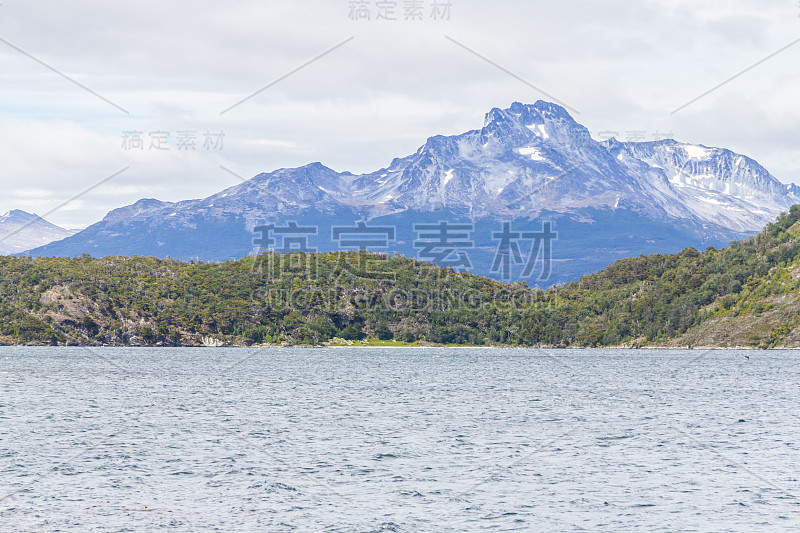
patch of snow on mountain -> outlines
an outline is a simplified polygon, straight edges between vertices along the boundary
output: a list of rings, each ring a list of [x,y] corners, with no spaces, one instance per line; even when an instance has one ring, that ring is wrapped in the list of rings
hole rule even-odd
[[[532,160],[537,161],[544,161],[545,159],[541,154],[540,150],[535,147],[524,147],[517,150],[521,155],[529,155]]]
[[[547,132],[544,124],[532,124],[525,126],[529,129],[535,134],[540,137],[544,139],[549,139],[550,137]]]
[[[704,147],[696,145],[687,145],[682,145],[682,147],[690,159],[699,160],[704,160],[709,158],[710,154],[710,150]]]

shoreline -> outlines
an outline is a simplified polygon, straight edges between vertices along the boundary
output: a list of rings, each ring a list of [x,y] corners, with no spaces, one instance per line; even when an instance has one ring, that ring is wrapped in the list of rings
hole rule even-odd
[[[639,346],[635,347],[623,346],[591,347],[569,346],[514,346],[492,345],[397,345],[363,344],[343,345],[339,344],[323,345],[250,345],[207,346],[199,345],[190,346],[114,345],[58,345],[36,344],[0,344],[0,348],[73,348],[96,349],[100,348],[139,349],[205,349],[209,350],[224,349],[301,349],[314,350],[330,348],[335,349],[448,349],[475,350],[487,349],[496,350],[541,350],[564,351],[607,351],[611,350],[626,351],[691,351],[695,352],[714,351],[800,351],[800,347],[776,347],[764,348],[744,346],[723,347],[717,346],[695,346],[691,347],[657,346]]]

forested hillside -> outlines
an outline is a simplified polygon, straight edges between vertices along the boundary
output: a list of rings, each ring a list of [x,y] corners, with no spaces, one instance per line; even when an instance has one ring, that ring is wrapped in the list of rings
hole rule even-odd
[[[800,287],[800,207],[796,206],[760,234],[724,249],[700,252],[690,248],[673,255],[652,255],[620,260],[604,270],[573,283],[543,291],[442,269],[406,257],[354,252],[283,256],[274,254],[221,263],[192,263],[143,257],[81,258],[0,258],[0,344],[157,345],[161,346],[343,343],[374,339],[405,343],[424,342],[442,344],[554,346],[743,345],[766,347],[800,344],[798,298]]]

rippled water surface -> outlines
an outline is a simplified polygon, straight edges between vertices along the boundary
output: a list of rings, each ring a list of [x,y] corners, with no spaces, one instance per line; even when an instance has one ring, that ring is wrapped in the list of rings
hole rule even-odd
[[[150,531],[169,528],[180,531],[631,531],[779,531],[800,529],[800,353],[752,351],[554,351],[471,349],[144,349],[0,348],[0,531]]]

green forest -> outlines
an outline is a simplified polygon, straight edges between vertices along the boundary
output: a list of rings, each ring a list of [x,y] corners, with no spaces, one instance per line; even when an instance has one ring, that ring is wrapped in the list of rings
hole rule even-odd
[[[532,289],[521,283],[505,283],[437,267],[413,259],[363,252],[340,252],[320,254],[264,255],[221,263],[185,262],[147,257],[65,258],[0,257],[0,344],[179,346],[222,345],[298,345],[386,343],[413,344],[583,347],[663,345],[692,338],[694,331],[713,339],[715,323],[731,332],[731,323],[741,325],[741,334],[729,341],[762,349],[794,343],[793,331],[800,326],[797,301],[800,280],[800,206],[796,206],[757,235],[723,249],[686,249],[674,255],[659,254],[622,259],[605,269],[568,284],[546,290]]]

